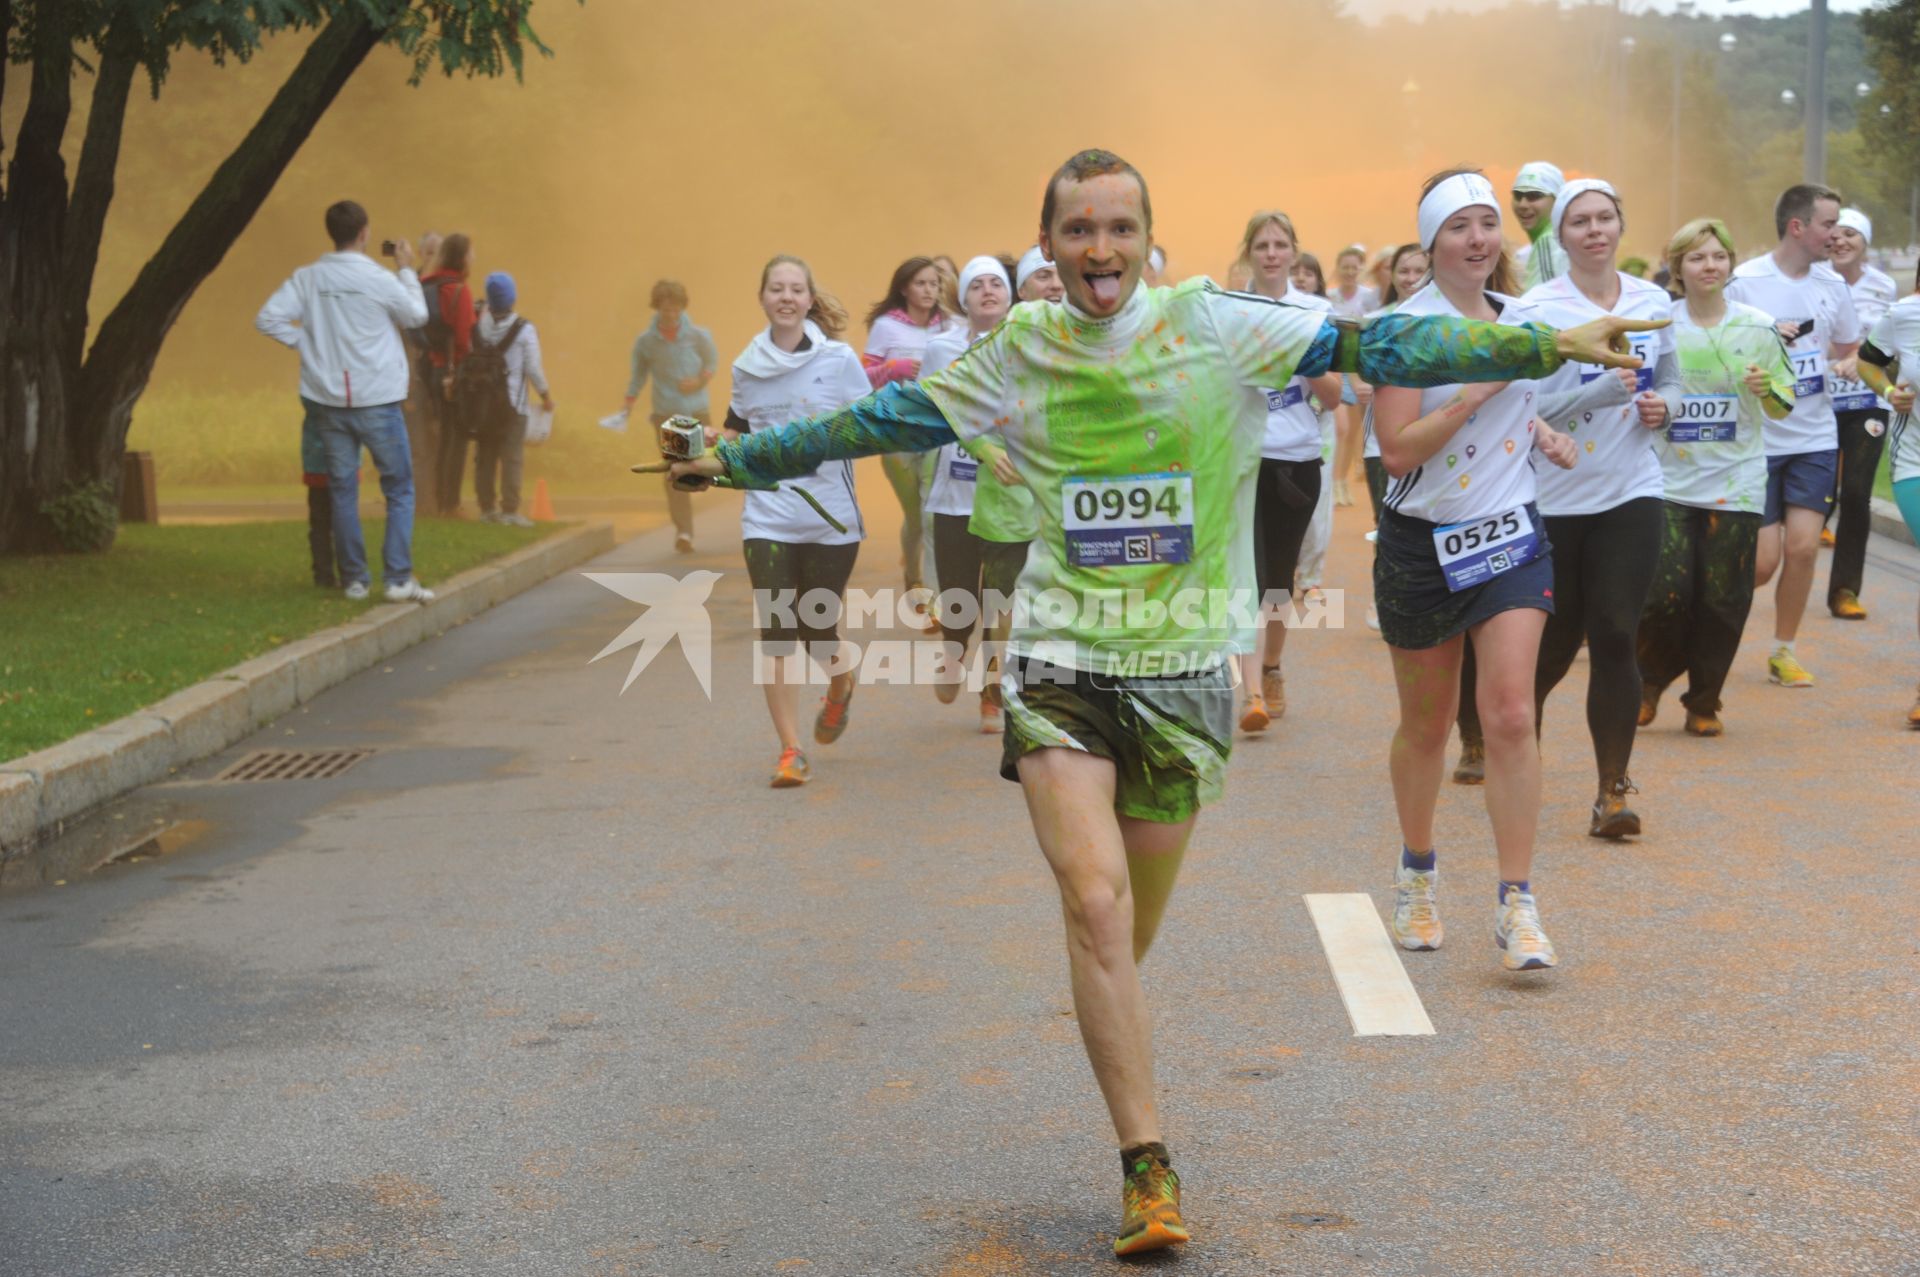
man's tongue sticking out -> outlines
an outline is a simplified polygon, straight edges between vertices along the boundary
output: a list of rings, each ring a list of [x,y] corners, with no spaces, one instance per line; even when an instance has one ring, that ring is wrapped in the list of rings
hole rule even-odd
[[[1117,269],[1086,272],[1085,278],[1089,293],[1097,308],[1102,312],[1113,309],[1119,303],[1123,273]]]

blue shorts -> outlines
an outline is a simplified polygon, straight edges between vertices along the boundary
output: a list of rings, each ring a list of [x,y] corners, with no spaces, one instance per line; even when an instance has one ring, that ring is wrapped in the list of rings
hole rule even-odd
[[[1799,507],[1825,514],[1831,510],[1837,485],[1837,449],[1767,457],[1768,477],[1762,526],[1783,522],[1785,507]]]

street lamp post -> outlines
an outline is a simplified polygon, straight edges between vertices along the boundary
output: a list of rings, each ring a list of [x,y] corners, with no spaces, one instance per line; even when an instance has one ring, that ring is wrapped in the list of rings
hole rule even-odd
[[[1825,179],[1826,159],[1827,104],[1825,86],[1828,34],[1828,0],[1812,0],[1808,43],[1803,158],[1804,181],[1822,185]]]

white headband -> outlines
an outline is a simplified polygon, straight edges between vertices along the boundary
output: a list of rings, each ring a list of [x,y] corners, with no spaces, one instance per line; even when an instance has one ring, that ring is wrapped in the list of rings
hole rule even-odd
[[[1004,266],[995,257],[984,255],[970,259],[961,271],[958,278],[958,296],[963,312],[966,308],[966,300],[969,287],[974,280],[985,275],[996,275],[1011,289],[1011,285],[1007,278]]]
[[[1491,183],[1480,174],[1462,173],[1450,177],[1439,183],[1420,201],[1418,213],[1418,231],[1422,247],[1430,250],[1439,231],[1452,216],[1466,208],[1483,205],[1492,208],[1498,218],[1500,210],[1497,195]]]
[[[1552,232],[1555,240],[1560,241],[1562,227],[1569,208],[1578,197],[1587,193],[1598,192],[1608,196],[1614,203],[1617,211],[1621,205],[1616,191],[1608,182],[1597,179],[1577,179],[1567,184],[1556,199],[1551,215]]]
[[[1016,270],[1016,289],[1023,288],[1028,279],[1039,270],[1052,268],[1053,264],[1045,255],[1039,246],[1035,245],[1027,250],[1019,260]]]
[[[1839,213],[1838,226],[1856,230],[1870,247],[1873,237],[1872,224],[1870,218],[1857,208],[1845,208]]]

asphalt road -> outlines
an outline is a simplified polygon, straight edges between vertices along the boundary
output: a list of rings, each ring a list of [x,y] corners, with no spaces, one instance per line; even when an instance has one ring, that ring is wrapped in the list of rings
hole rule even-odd
[[[747,666],[747,597],[726,496],[703,502],[702,553],[677,559],[663,531],[626,543],[593,571],[715,569],[713,701],[670,649],[621,696],[627,656],[588,662],[640,609],[572,573],[331,691],[187,776],[132,796],[76,839],[172,822],[165,853],[0,898],[0,1271],[11,1277],[267,1274],[1029,1274],[1104,1272],[1118,1211],[1116,1156],[1070,1012],[1054,891],[968,698],[943,708],[925,688],[863,688],[841,742],[812,751],[816,781],[798,792],[765,787],[777,747]],[[1912,627],[1920,554],[1875,541],[1864,625],[1810,617],[1801,647],[1821,686],[1791,693],[1764,683],[1771,600],[1759,602],[1729,690],[1724,740],[1685,738],[1672,700],[1635,755],[1646,837],[1613,846],[1583,836],[1592,787],[1580,664],[1548,709],[1545,825],[1535,882],[1564,965],[1547,977],[1504,974],[1488,937],[1495,876],[1479,792],[1448,788],[1440,822],[1448,948],[1405,960],[1436,1036],[1354,1038],[1301,894],[1388,890],[1397,842],[1384,769],[1392,706],[1384,647],[1359,622],[1366,590],[1365,516],[1342,512],[1327,584],[1356,586],[1349,629],[1294,635],[1286,720],[1236,751],[1227,800],[1207,813],[1145,979],[1155,1014],[1162,1106],[1196,1241],[1150,1266],[1198,1274],[1887,1276],[1920,1273],[1919,735],[1900,726],[1920,664]],[[246,750],[337,746],[378,751],[337,779],[238,785],[210,780]],[[874,524],[854,583],[889,585],[894,554],[883,487],[868,481]]]

